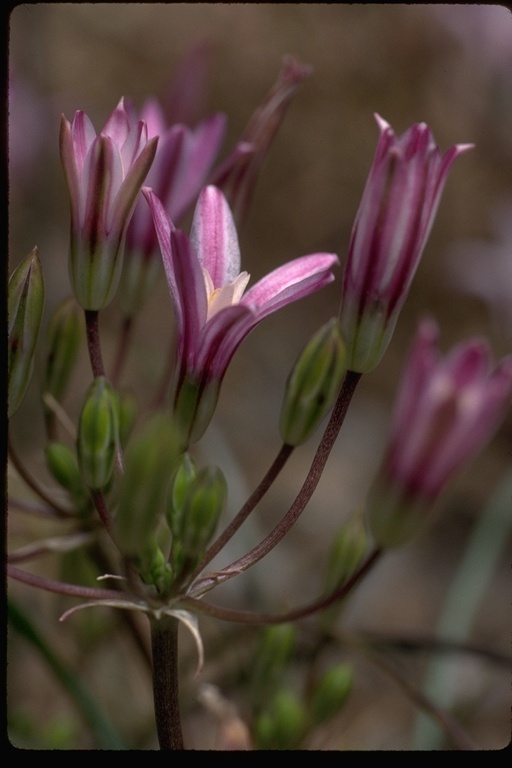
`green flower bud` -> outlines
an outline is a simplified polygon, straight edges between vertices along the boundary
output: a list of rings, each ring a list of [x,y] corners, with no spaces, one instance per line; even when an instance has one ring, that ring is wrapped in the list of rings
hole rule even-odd
[[[336,319],[332,319],[317,331],[299,356],[288,378],[280,419],[280,427],[281,435],[285,443],[294,446],[304,443],[332,407],[341,386],[346,370],[346,349]]]
[[[155,586],[159,594],[167,594],[171,589],[173,582],[173,573],[172,568],[166,560],[165,556],[162,550],[158,545],[153,537],[151,536],[145,552],[140,559],[139,568],[142,577],[145,582]]]
[[[182,541],[184,549],[189,556],[200,555],[213,535],[227,495],[227,487],[225,479],[221,471],[215,467],[206,467],[199,470],[196,477],[189,486],[184,502],[185,508],[182,531]]]
[[[67,445],[58,441],[54,441],[47,444],[44,451],[47,468],[56,481],[67,491],[80,510],[85,509],[90,499],[88,490],[82,479],[74,451]]]
[[[104,377],[96,377],[89,388],[80,415],[78,430],[77,447],[78,463],[83,480],[90,489],[97,490],[105,488],[112,477],[118,445],[118,422],[115,396],[111,387]]]
[[[47,350],[44,384],[45,392],[50,393],[57,401],[61,400],[64,394],[79,351],[84,339],[84,327],[83,312],[74,299],[70,297],[57,306],[50,319],[47,334]]]
[[[35,248],[14,271],[9,279],[8,292],[8,416],[12,416],[18,409],[26,393],[32,375],[34,355],[40,328],[44,304],[44,281],[42,268],[37,248]]]
[[[347,521],[339,530],[334,540],[331,548],[326,577],[326,591],[330,592],[349,578],[361,563],[367,550],[368,538],[362,515],[358,514]]]
[[[167,413],[159,413],[154,415],[139,434],[133,436],[125,454],[124,471],[120,486],[119,504],[115,519],[116,539],[124,554],[135,559],[143,556],[153,533],[165,512],[171,478],[175,469],[177,458],[181,454],[183,446],[181,436],[171,415]]]
[[[222,472],[217,468],[206,467],[196,471],[195,466],[183,462],[173,484],[174,504],[169,505],[168,519],[173,535],[172,560],[176,571],[183,573],[195,565],[203,553],[214,532],[227,495],[227,486]]]
[[[281,679],[287,663],[291,658],[296,639],[296,628],[291,624],[282,624],[268,627],[263,630],[260,642],[251,664],[251,676],[255,683],[260,689],[264,686],[272,685],[277,681]]]
[[[307,725],[307,716],[304,706],[296,696],[287,691],[279,691],[268,710],[260,714],[255,725],[255,738],[259,749],[268,749],[293,750],[297,749],[306,733]]]
[[[168,525],[173,534],[177,538],[181,538],[183,531],[183,523],[185,515],[185,500],[191,483],[195,480],[198,471],[197,464],[187,451],[181,457],[177,468],[171,482],[168,504],[166,510],[166,517]]]
[[[351,690],[353,682],[353,669],[351,665],[347,663],[341,663],[327,671],[320,680],[315,688],[311,704],[311,717],[315,725],[319,724],[332,717],[341,709]]]
[[[119,424],[119,441],[121,446],[125,447],[135,425],[138,412],[138,404],[136,398],[130,393],[126,392],[122,393],[115,391],[114,395],[116,404]]]

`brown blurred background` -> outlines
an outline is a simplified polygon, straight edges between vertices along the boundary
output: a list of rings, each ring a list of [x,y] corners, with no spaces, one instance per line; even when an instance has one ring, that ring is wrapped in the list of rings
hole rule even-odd
[[[47,314],[68,291],[67,272],[68,203],[58,153],[58,129],[61,112],[70,120],[77,109],[86,111],[98,131],[123,94],[140,106],[148,95],[164,96],[174,69],[192,46],[205,40],[212,48],[205,112],[224,111],[229,119],[224,155],[230,150],[257,104],[277,78],[283,55],[292,54],[313,67],[313,73],[299,88],[260,175],[249,216],[240,235],[243,264],[254,282],[280,263],[314,251],[334,251],[344,260],[351,228],[379,134],[373,115],[378,112],[400,134],[414,122],[427,121],[442,151],[456,143],[475,142],[475,149],[457,160],[449,178],[432,234],[387,354],[377,369],[361,380],[345,426],[319,488],[292,534],[262,563],[214,596],[233,606],[284,609],[314,597],[320,587],[326,550],[338,525],[360,507],[384,448],[389,411],[405,354],[420,317],[429,312],[439,320],[443,349],[472,334],[488,337],[496,359],[512,351],[512,16],[505,7],[488,5],[198,4],[43,4],[17,6],[10,19],[11,135],[9,270],[38,245],[47,282]],[[471,532],[488,498],[511,467],[512,423],[510,415],[491,445],[453,484],[440,513],[423,537],[400,552],[390,554],[369,577],[346,610],[344,628],[402,635],[434,633],[447,591],[459,565]],[[198,451],[202,460],[218,462],[230,480],[229,514],[233,514],[261,477],[279,448],[278,417],[284,382],[298,352],[312,333],[339,310],[340,271],[336,282],[322,292],[267,319],[240,347],[225,378],[218,412]],[[416,711],[391,680],[363,664],[351,702],[334,728],[309,748],[350,749],[412,749]],[[9,646],[8,694],[12,728],[21,746],[45,746],[45,733],[69,710],[69,702],[37,656],[17,636]],[[138,736],[140,749],[151,748],[151,702],[147,679],[135,660],[131,671],[129,646],[121,654],[105,645],[87,657],[89,684],[127,731]],[[510,671],[464,657],[457,695],[471,735],[482,749],[500,749],[510,738]],[[140,320],[125,379],[142,396],[157,383],[167,349],[170,307],[162,280]],[[510,530],[505,527],[504,543],[466,639],[502,653],[510,652]],[[273,491],[219,562],[234,558],[258,541],[292,502],[317,446],[314,438],[295,454]],[[59,625],[60,602],[15,584],[11,591],[74,666],[85,652],[86,641],[77,642],[75,617]],[[13,437],[39,476],[49,483],[41,456],[43,435],[36,370],[23,412],[12,421]],[[190,732],[199,748],[212,749],[212,725],[190,689]],[[15,547],[29,535],[47,535],[47,528],[12,512],[8,529]],[[107,361],[114,355],[120,315],[114,303],[102,318]],[[70,412],[83,394],[88,371],[84,360],[68,405]],[[95,747],[69,716],[72,748]],[[411,672],[420,685],[429,656],[423,655]],[[8,476],[13,494],[24,493],[16,476]],[[205,635],[221,631],[204,619]]]

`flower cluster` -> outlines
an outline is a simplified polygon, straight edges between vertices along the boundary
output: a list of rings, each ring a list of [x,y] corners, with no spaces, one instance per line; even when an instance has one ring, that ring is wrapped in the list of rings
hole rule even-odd
[[[246,624],[277,624],[280,632],[269,632],[255,658],[258,689],[287,655],[295,640],[291,622],[324,611],[322,633],[340,612],[343,602],[387,548],[406,544],[430,517],[432,506],[452,478],[491,440],[505,417],[512,395],[512,355],[492,366],[488,342],[477,337],[460,343],[443,357],[438,350],[439,329],[434,319],[421,322],[399,385],[387,449],[363,511],[339,528],[327,564],[324,592],[315,600],[279,615],[235,610],[209,603],[204,595],[259,562],[287,535],[311,499],[338,436],[361,375],[371,372],[384,356],[429,237],[452,164],[471,144],[458,144],[441,153],[427,124],[413,124],[400,138],[380,115],[377,147],[353,227],[343,271],[340,308],[307,340],[286,381],[279,423],[282,446],[258,486],[217,535],[229,502],[229,479],[217,465],[202,466],[194,450],[215,414],[226,370],[241,343],[269,315],[326,287],[336,279],[337,254],[321,251],[298,256],[255,280],[242,268],[239,235],[263,161],[299,83],[310,75],[310,68],[288,57],[278,78],[223,162],[218,161],[226,130],[226,115],[217,112],[190,123],[171,119],[160,102],[149,98],[140,111],[122,97],[98,135],[84,111],[60,122],[60,153],[70,200],[69,272],[72,294],[52,312],[43,343],[41,389],[46,437],[43,453],[47,470],[59,493],[53,494],[31,477],[11,444],[9,459],[54,517],[65,520],[71,531],[10,557],[9,575],[18,581],[85,600],[67,611],[98,604],[140,611],[150,618],[154,695],[158,735],[162,749],[182,749],[177,691],[177,622],[181,622],[192,632],[202,664],[203,649],[197,613]],[[36,247],[14,271],[9,282],[9,417],[18,416],[34,372],[45,301],[44,261]],[[161,325],[174,330],[172,351],[155,407],[119,387],[119,364],[125,356],[130,328],[152,291],[159,268],[167,284],[169,299]],[[268,710],[257,712],[251,738],[263,747],[295,748],[311,723],[319,724],[338,711],[350,690],[353,669],[344,663],[326,671],[306,704],[279,690]],[[211,572],[206,571],[272,486],[292,452],[315,435],[325,418],[327,422],[299,492],[269,534],[233,562]],[[116,588],[102,589],[58,582],[23,571],[14,565],[37,551],[72,549],[84,545],[101,578],[114,578]],[[113,376],[103,360],[98,314],[116,299],[124,320]],[[74,422],[62,405],[85,336],[92,374]],[[195,86],[184,69],[181,92],[193,101]],[[192,222],[187,233],[180,227],[188,211]],[[60,425],[65,425],[68,439],[60,439]]]
[[[159,199],[149,189],[145,192],[152,210],[177,324],[178,341],[173,394],[175,410],[187,433],[195,439],[199,438],[208,424],[216,404],[220,385],[230,360],[239,344],[262,319],[282,307],[319,289],[334,279],[332,268],[338,261],[334,254],[320,253],[302,257],[276,269],[245,292],[250,275],[240,270],[240,250],[234,221],[225,197],[218,188],[210,186],[202,190],[197,204],[189,238],[182,232],[175,229]]]

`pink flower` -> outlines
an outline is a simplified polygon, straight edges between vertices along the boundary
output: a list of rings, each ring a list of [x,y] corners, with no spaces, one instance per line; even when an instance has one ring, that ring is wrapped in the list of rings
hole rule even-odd
[[[243,339],[265,317],[290,303],[310,294],[331,282],[334,278],[331,268],[339,261],[334,254],[320,253],[301,257],[277,268],[245,292],[250,276],[240,270],[240,253],[237,234],[231,211],[222,192],[214,186],[208,186],[200,193],[189,238],[173,226],[161,202],[152,190],[146,188],[144,192],[152,211],[175,315],[177,330],[177,364],[173,392],[174,404],[177,414],[195,440],[204,432],[213,414],[222,380],[232,356]]]
[[[392,546],[412,534],[422,521],[429,507],[452,477],[486,445],[497,429],[511,403],[512,391],[512,355],[505,358],[491,371],[489,347],[483,339],[475,338],[455,346],[443,359],[438,352],[438,327],[433,321],[427,320],[421,324],[406,365],[396,401],[391,427],[391,434],[380,475],[371,493],[368,507],[371,527],[376,538],[383,546]]]
[[[226,117],[219,113],[206,118],[193,129],[183,124],[168,125],[161,104],[155,99],[149,99],[140,111],[140,118],[147,124],[148,138],[159,137],[155,158],[146,180],[147,186],[151,187],[162,202],[172,221],[176,225],[196,200],[207,179],[219,151],[225,133]],[[122,276],[119,296],[124,312],[128,316],[140,308],[152,289],[157,266],[160,262],[160,254],[151,213],[146,202],[139,197],[127,231],[125,262]],[[130,116],[132,123],[136,123],[136,111],[130,106]]]
[[[71,124],[62,116],[60,135],[60,152],[69,191],[71,212],[70,265],[71,282],[77,300],[87,310],[97,310],[105,306],[112,300],[118,285],[122,265],[124,236],[137,196],[149,170],[155,154],[157,138],[148,140],[147,127],[143,120],[131,125],[122,99],[108,119],[101,133],[97,135],[91,122],[83,111],[77,111]]]
[[[377,365],[389,344],[399,313],[406,297],[432,227],[447,176],[454,159],[473,145],[456,145],[441,155],[428,125],[422,123],[413,125],[398,139],[388,123],[376,115],[381,135],[353,228],[344,272],[340,316],[341,329],[349,351],[349,368],[358,372],[367,372]]]

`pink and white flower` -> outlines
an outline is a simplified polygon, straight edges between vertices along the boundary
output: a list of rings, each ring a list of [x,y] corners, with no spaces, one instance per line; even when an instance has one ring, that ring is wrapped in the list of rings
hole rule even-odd
[[[147,124],[141,120],[132,126],[122,99],[108,119],[101,133],[97,135],[91,121],[83,111],[77,111],[71,124],[62,116],[60,134],[60,152],[70,196],[71,224],[69,267],[72,287],[78,302],[87,310],[99,310],[112,300],[118,285],[122,266],[124,237],[138,195],[155,155],[157,138],[148,139]]]
[[[384,546],[394,545],[408,538],[424,520],[429,509],[451,478],[485,446],[495,433],[512,401],[512,355],[505,358],[492,370],[490,362],[490,351],[484,339],[473,338],[454,347],[444,358],[438,352],[438,328],[434,321],[426,320],[420,326],[405,368],[395,404],[389,441],[379,477],[371,493],[368,507],[370,524],[375,537]]]
[[[154,161],[146,179],[147,186],[151,187],[162,202],[173,223],[177,225],[197,199],[198,194],[206,182],[220,149],[225,134],[226,116],[220,113],[210,115],[193,128],[183,124],[168,125],[162,106],[157,99],[149,99],[140,111],[140,117],[147,125],[149,138],[158,137],[158,146]],[[144,302],[152,289],[157,269],[161,262],[159,249],[151,214],[146,201],[139,197],[127,231],[125,261],[120,287],[119,298],[125,315],[129,316],[138,310]],[[134,124],[138,115],[130,104],[130,118]]]
[[[375,155],[352,231],[347,261],[344,270],[340,319],[341,328],[349,353],[349,367],[356,372],[368,372],[378,364],[388,346],[400,311],[406,298],[433,224],[447,176],[454,159],[473,145],[455,145],[442,155],[429,128],[425,123],[414,124],[398,139],[387,122],[376,114],[380,135]]]
[[[172,224],[161,202],[152,190],[145,188],[144,193],[150,205],[161,250],[177,326],[177,350],[176,371],[173,389],[174,408],[194,440],[204,432],[213,414],[223,376],[236,349],[249,332],[265,317],[290,303],[310,294],[334,280],[332,268],[338,261],[337,256],[329,253],[317,253],[296,259],[274,270],[246,291],[250,275],[242,271],[238,238],[231,211],[223,193],[211,184],[203,189],[198,200],[189,238]]]

